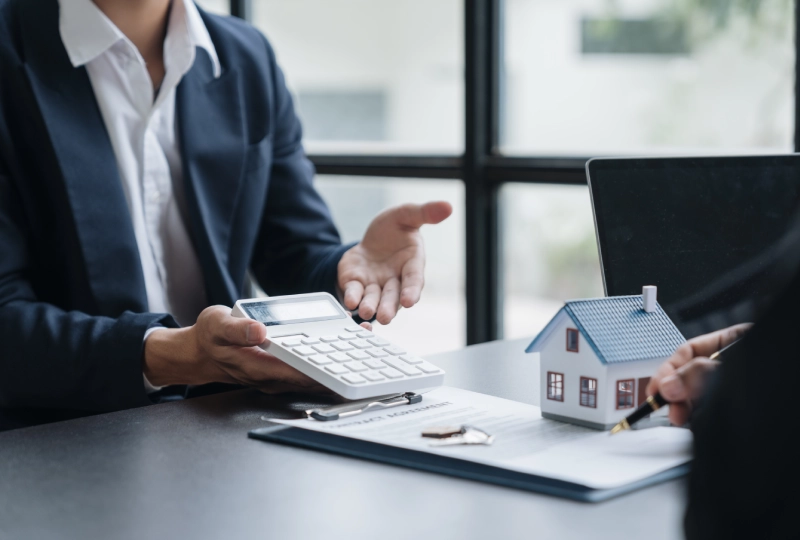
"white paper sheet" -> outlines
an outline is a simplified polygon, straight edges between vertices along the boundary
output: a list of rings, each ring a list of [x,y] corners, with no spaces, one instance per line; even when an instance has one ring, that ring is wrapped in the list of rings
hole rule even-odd
[[[449,387],[442,387],[425,394],[422,403],[369,412],[332,422],[321,422],[309,419],[293,420],[274,420],[279,423],[400,447],[453,457],[531,474],[568,481],[596,489],[616,488],[649,477],[687,462],[691,459],[691,433],[686,429],[666,427],[629,431],[615,435],[542,418],[539,407]],[[471,424],[495,436],[494,445],[431,447],[429,439],[420,436],[425,427]]]

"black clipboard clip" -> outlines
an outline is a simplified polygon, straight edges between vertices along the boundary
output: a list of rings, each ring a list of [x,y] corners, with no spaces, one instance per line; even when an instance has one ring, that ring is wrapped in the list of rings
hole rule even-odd
[[[405,392],[407,393],[393,395],[377,400],[373,398],[355,401],[345,404],[307,410],[306,413],[308,417],[318,421],[334,421],[346,417],[357,415],[372,409],[379,408],[387,408],[404,405],[410,405],[422,402],[422,395],[412,392]]]

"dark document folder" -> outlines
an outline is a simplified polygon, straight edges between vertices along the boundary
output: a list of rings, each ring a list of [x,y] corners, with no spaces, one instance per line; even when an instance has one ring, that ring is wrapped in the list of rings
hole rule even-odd
[[[372,442],[354,438],[278,424],[271,425],[248,432],[251,438],[305,448],[436,473],[587,502],[600,502],[641,488],[685,475],[689,469],[689,464],[680,465],[641,480],[610,489],[596,489],[574,483],[482,464],[462,459]]]

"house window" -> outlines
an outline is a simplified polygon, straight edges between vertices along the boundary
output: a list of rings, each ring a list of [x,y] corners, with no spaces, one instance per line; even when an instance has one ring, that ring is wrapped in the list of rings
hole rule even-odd
[[[596,408],[597,406],[597,379],[584,377],[580,377],[580,405],[585,407]]]
[[[566,331],[566,347],[567,351],[574,352],[579,352],[579,332],[577,329],[569,328]]]
[[[547,399],[564,402],[564,377],[563,373],[547,372]]]
[[[617,381],[617,393],[616,408],[619,409],[634,408],[634,395],[635,379],[628,379],[626,380],[621,380]]]

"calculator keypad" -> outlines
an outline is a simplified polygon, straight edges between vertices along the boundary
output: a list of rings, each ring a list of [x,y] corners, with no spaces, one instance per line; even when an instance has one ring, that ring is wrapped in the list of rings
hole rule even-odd
[[[403,374],[399,371],[395,369],[389,368],[387,369],[381,370],[380,373],[390,379],[395,379],[402,378]]]
[[[323,366],[332,363],[332,360],[328,358],[323,355],[315,355],[308,357],[309,361],[316,365]]]
[[[409,353],[361,327],[347,327],[337,335],[315,336],[291,336],[280,342],[281,345],[315,365],[336,376],[346,383],[353,385],[360,385],[404,378],[413,378],[442,372],[439,368]]]
[[[333,365],[325,368],[325,369],[331,373],[336,375],[340,375],[350,373],[350,372],[347,368],[342,365]]]

